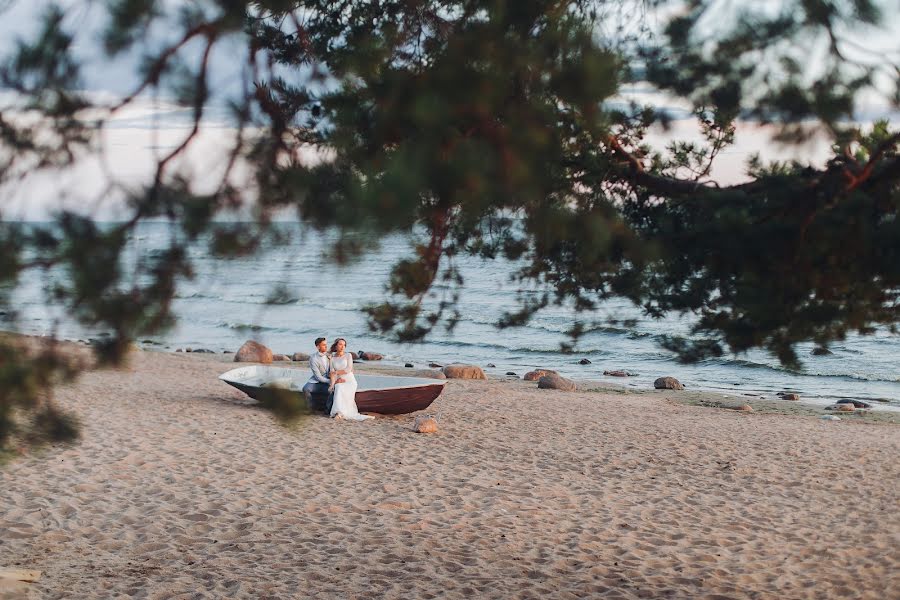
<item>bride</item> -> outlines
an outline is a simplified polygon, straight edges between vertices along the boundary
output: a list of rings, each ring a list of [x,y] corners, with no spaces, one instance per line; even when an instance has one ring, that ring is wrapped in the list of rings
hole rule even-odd
[[[346,352],[346,341],[342,338],[338,338],[331,347],[331,378],[334,394],[330,416],[340,419],[355,420],[364,420],[374,418],[359,413],[355,400],[355,395],[357,388],[357,382],[353,373],[353,361],[351,355]]]

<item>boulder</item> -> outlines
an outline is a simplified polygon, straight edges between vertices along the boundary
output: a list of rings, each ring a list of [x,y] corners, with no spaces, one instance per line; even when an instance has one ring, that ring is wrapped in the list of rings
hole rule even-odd
[[[412,368],[415,366],[411,363],[405,363],[405,368]]]
[[[542,377],[549,375],[559,375],[555,370],[545,369],[537,369],[532,371],[527,372],[524,376],[524,381],[538,381]]]
[[[556,374],[542,376],[538,381],[538,389],[553,389],[565,391],[577,391],[577,384],[573,381]]]
[[[430,378],[435,379],[445,379],[447,378],[442,371],[438,370],[423,369],[421,370],[417,370],[411,373],[411,376],[418,377]]]
[[[857,408],[862,408],[866,409],[871,408],[871,405],[865,402],[859,400],[847,399],[842,399],[836,402],[837,405],[851,405]]]
[[[580,365],[587,365],[592,364],[590,360],[586,358],[582,358],[579,362]]]
[[[212,354],[216,353],[214,351],[210,349],[200,348],[201,349],[196,349],[192,351],[195,353],[201,353]]]
[[[449,379],[487,379],[487,378],[483,370],[479,367],[474,365],[458,364],[452,364],[443,368],[443,374]]]
[[[359,359],[369,361],[377,361],[383,359],[383,355],[377,353],[371,352],[360,351],[358,355]]]
[[[240,348],[235,355],[234,362],[253,362],[267,364],[273,362],[273,353],[269,348],[253,340],[247,340]]]
[[[509,376],[516,376],[517,378],[517,374],[514,372],[509,371],[511,372],[506,372],[506,375]]]
[[[839,412],[852,412],[856,409],[852,404],[848,404],[837,404],[833,409]]]
[[[488,363],[486,366],[486,368],[496,368],[496,365],[492,363]]]
[[[355,362],[359,360],[360,360],[360,354],[353,352],[349,352],[353,361]]]
[[[443,368],[443,365],[433,362],[431,362],[427,365],[431,368]]]
[[[621,370],[607,370],[602,373],[606,376],[621,377],[627,377],[630,375],[627,371]]]
[[[310,354],[300,352],[296,352],[291,355],[291,360],[297,362],[304,362],[310,360]]]
[[[293,360],[288,356],[284,354],[273,354],[272,359],[273,361],[278,362],[289,362]]]
[[[784,400],[795,401],[799,401],[800,399],[800,395],[796,393],[784,393],[779,396]]]
[[[683,390],[684,386],[674,377],[659,377],[654,382],[654,388],[659,389],[666,389]]]
[[[733,407],[733,410],[744,412],[753,412],[753,407],[747,404],[737,406]]]
[[[414,431],[417,433],[436,433],[438,430],[436,418],[429,416],[421,416],[416,418],[415,422]]]
[[[811,352],[812,355],[817,356],[824,356],[833,355],[833,352],[827,348],[821,347],[815,347]]]

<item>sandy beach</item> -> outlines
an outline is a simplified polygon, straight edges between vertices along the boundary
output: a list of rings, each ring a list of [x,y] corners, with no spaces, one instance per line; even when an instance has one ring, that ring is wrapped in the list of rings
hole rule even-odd
[[[900,595],[900,425],[844,419],[833,423],[805,414],[744,413],[683,403],[672,390],[624,394],[613,390],[566,392],[536,389],[534,382],[452,380],[429,411],[440,413],[439,434],[414,434],[412,414],[358,423],[338,422],[318,415],[289,428],[215,377],[233,366],[228,356],[134,352],[128,369],[92,371],[58,393],[59,403],[77,413],[83,425],[81,442],[20,457],[0,468],[0,567],[41,570],[40,581],[0,591],[0,596],[34,598],[805,598],[888,598]]]

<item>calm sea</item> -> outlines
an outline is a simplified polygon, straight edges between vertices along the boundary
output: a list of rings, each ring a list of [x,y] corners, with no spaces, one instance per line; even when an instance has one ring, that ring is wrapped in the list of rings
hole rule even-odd
[[[649,319],[626,301],[610,301],[594,314],[580,316],[596,321],[598,326],[582,337],[573,355],[560,352],[560,344],[576,316],[568,307],[552,307],[537,315],[528,326],[499,330],[493,325],[504,310],[514,309],[518,287],[510,278],[516,266],[501,260],[491,261],[462,257],[458,259],[466,281],[460,304],[461,320],[453,332],[436,331],[424,344],[399,344],[369,331],[358,307],[383,298],[383,286],[393,261],[409,252],[406,239],[389,237],[350,267],[339,268],[321,259],[335,237],[324,234],[302,234],[296,229],[297,244],[272,248],[252,257],[225,261],[209,256],[201,246],[192,249],[196,278],[181,285],[174,307],[179,319],[176,327],[144,347],[173,351],[177,348],[236,350],[246,339],[257,339],[280,353],[311,352],[315,336],[346,337],[350,349],[384,353],[387,362],[416,364],[462,362],[482,365],[490,375],[502,376],[509,370],[519,375],[538,366],[555,369],[574,379],[606,381],[635,388],[650,388],[655,377],[674,375],[690,389],[706,389],[738,396],[746,394],[774,398],[778,391],[798,391],[806,400],[825,404],[841,397],[882,401],[877,405],[900,407],[900,337],[886,333],[852,338],[832,346],[832,356],[811,356],[812,345],[799,346],[804,365],[803,372],[786,371],[774,358],[761,351],[688,365],[678,364],[673,354],[658,346],[659,335],[688,331],[690,318]],[[48,278],[30,274],[13,295],[20,317],[17,328],[24,333],[45,334],[55,331],[64,338],[81,339],[102,335],[78,326],[61,308],[47,305],[42,292]],[[145,223],[134,233],[134,252],[148,253],[165,246],[171,231],[166,223]],[[626,379],[603,376],[603,370],[623,369],[637,374]],[[609,317],[636,321],[628,328],[604,325]],[[276,286],[286,290],[277,304],[267,302]],[[591,364],[578,364],[585,357]],[[293,225],[279,224],[291,231]]]

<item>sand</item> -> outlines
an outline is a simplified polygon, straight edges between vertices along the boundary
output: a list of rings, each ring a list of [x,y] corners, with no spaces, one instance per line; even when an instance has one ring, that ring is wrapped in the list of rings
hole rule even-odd
[[[609,391],[557,392],[522,381],[452,381],[431,409],[440,413],[439,434],[413,434],[414,414],[348,424],[316,415],[289,429],[215,377],[232,366],[221,356],[136,352],[127,371],[93,371],[59,393],[59,402],[80,415],[84,435],[78,445],[53,447],[0,466],[0,567],[41,570],[40,580],[6,596],[34,598],[581,598],[890,598],[900,594],[900,463],[900,426],[849,421],[827,422],[812,416],[738,412],[679,403],[671,390],[628,395]]]

